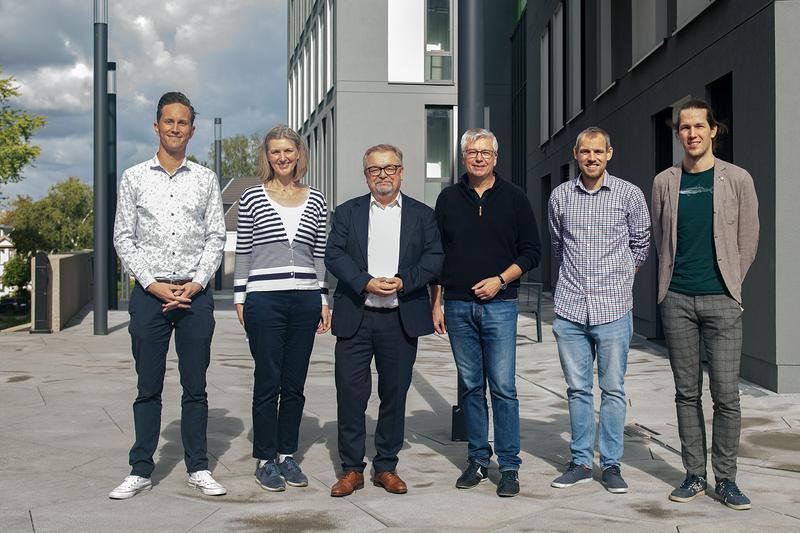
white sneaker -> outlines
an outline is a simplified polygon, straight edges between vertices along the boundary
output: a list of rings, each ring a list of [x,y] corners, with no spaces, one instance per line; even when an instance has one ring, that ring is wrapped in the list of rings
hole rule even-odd
[[[227,493],[226,489],[212,477],[211,472],[207,470],[203,470],[190,473],[187,477],[187,482],[188,486],[201,490],[203,494],[213,496],[223,495]]]
[[[114,499],[127,499],[131,498],[140,492],[146,491],[152,489],[152,483],[150,479],[134,475],[128,475],[122,483],[109,493],[109,498]]]

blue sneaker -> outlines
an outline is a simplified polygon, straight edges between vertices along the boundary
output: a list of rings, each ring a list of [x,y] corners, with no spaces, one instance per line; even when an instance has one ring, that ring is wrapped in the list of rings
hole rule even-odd
[[[308,478],[301,470],[297,462],[290,456],[285,458],[283,462],[279,462],[277,465],[281,476],[288,485],[295,487],[306,487],[308,484]]]
[[[673,501],[683,503],[688,502],[696,498],[696,497],[704,495],[707,487],[707,482],[704,477],[686,473],[688,474],[682,484],[671,492],[669,499]]]
[[[733,480],[724,479],[717,482],[715,489],[716,495],[721,499],[724,504],[733,509],[738,510],[746,510],[751,509],[751,502],[741,491]]]
[[[620,468],[618,465],[613,465],[604,469],[602,472],[601,482],[610,493],[616,494],[627,493],[628,491],[628,486],[621,475]]]
[[[585,483],[592,480],[592,469],[586,466],[570,462],[567,467],[567,470],[560,476],[551,482],[551,486],[557,488],[566,488],[571,487],[579,483]]]
[[[269,460],[262,466],[257,466],[255,473],[256,482],[265,490],[276,492],[285,490],[285,483],[274,460]]]

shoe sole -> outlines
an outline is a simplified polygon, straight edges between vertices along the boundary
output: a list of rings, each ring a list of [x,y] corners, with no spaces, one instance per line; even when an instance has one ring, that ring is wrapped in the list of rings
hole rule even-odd
[[[202,487],[197,484],[187,480],[187,485],[192,488],[201,491],[203,495],[212,496],[219,496],[224,495],[228,492],[225,488],[217,489],[207,489]]]
[[[295,487],[307,487],[308,485],[308,481],[297,483],[289,481],[286,477],[282,476],[281,476],[285,483],[290,486]]]
[[[497,492],[497,496],[504,498],[517,496],[519,493],[519,491],[511,493],[505,493]]]
[[[377,487],[383,488],[383,489],[392,494],[406,494],[408,489],[400,491],[395,491],[387,489],[382,483],[375,481],[373,481],[373,485]]]
[[[285,491],[285,485],[284,487],[274,488],[269,487],[263,484],[256,478],[256,483],[263,489],[272,492],[278,492]]]
[[[718,499],[722,503],[728,507],[735,510],[747,510],[751,509],[752,505],[751,503],[743,504],[734,504],[726,501],[720,497],[715,493],[714,495],[715,499]]]
[[[705,490],[701,490],[693,496],[684,498],[685,497],[680,497],[670,494],[669,497],[670,500],[675,502],[684,503],[689,502],[700,496],[705,495]]]
[[[331,492],[331,496],[334,497],[344,497],[352,494],[356,491],[364,488],[364,483],[359,483],[361,484],[356,485],[351,492],[345,493],[340,493],[334,494],[336,493]]]
[[[456,482],[456,488],[461,489],[470,489],[476,487],[482,482],[489,480],[488,476],[480,479],[478,483],[473,485],[460,485]]]
[[[563,488],[568,488],[578,484],[585,483],[592,481],[592,478],[585,478],[577,481],[573,483],[568,484],[566,483],[556,483],[555,481],[551,482],[551,487],[562,489]]]
[[[603,485],[609,493],[616,494],[623,494],[628,492],[630,490],[627,488],[610,488],[606,483],[602,483]]]
[[[129,499],[142,492],[152,490],[152,484],[146,486],[127,493],[120,493],[114,494],[113,492],[109,494],[109,499],[122,500]]]

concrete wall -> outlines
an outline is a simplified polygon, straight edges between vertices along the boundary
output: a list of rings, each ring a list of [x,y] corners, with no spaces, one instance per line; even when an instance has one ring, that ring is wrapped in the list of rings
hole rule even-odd
[[[734,130],[732,137],[734,163],[751,171],[760,201],[761,236],[758,255],[744,283],[744,337],[742,376],[779,391],[800,390],[797,353],[793,341],[795,296],[800,292],[793,270],[798,258],[797,223],[798,211],[793,201],[800,191],[793,170],[796,164],[792,154],[798,115],[796,104],[798,35],[795,28],[800,21],[798,1],[756,2],[732,0],[716,2],[628,73],[624,60],[615,64],[616,85],[595,100],[593,29],[586,30],[584,91],[586,95],[583,112],[540,148],[538,106],[532,106],[528,132],[528,193],[539,221],[545,220],[542,178],[549,174],[552,189],[560,183],[560,167],[572,160],[571,147],[578,132],[592,124],[609,130],[615,151],[608,171],[638,185],[649,199],[653,176],[657,171],[654,115],[685,96],[706,97],[706,85],[732,72]],[[659,334],[656,300],[656,258],[654,250],[638,275],[634,289],[634,314],[636,331],[651,338]],[[556,3],[552,1],[528,5],[528,103],[539,102],[539,36]],[[793,379],[780,379],[778,370],[791,368]],[[614,34],[624,36],[630,28],[618,27]],[[539,267],[533,276],[542,281],[543,269]],[[617,39],[615,47],[625,53],[624,44]],[[587,8],[587,26],[591,26],[592,12]],[[785,228],[779,240],[775,228]],[[549,241],[545,225],[541,236]]]
[[[47,292],[48,296],[48,315],[49,329],[53,332],[61,331],[69,320],[77,314],[92,298],[92,251],[83,251],[74,253],[49,255],[48,282]],[[34,283],[32,287],[31,310],[32,321],[36,315],[35,280],[35,267],[32,261],[32,279]]]

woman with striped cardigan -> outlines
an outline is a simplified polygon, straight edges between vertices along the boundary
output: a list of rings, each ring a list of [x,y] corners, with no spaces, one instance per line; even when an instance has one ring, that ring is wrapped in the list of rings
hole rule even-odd
[[[276,126],[267,133],[258,151],[258,172],[263,184],[244,190],[239,201],[236,259],[234,278],[234,303],[239,320],[247,332],[250,349],[255,362],[253,401],[253,455],[258,461],[255,475],[257,484],[270,491],[284,491],[285,485],[307,487],[308,480],[292,456],[297,450],[299,429],[305,399],[303,391],[315,335],[329,331],[331,315],[329,309],[324,254],[326,242],[327,204],[322,192],[299,182],[308,168],[308,150],[299,135],[288,126]]]

